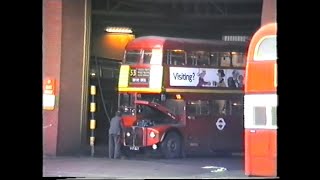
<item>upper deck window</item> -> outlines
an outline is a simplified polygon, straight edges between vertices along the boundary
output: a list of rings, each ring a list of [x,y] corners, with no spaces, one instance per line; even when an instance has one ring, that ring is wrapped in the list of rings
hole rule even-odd
[[[224,52],[220,54],[220,66],[223,67],[230,67],[231,65],[231,53],[229,52]]]
[[[210,58],[209,56],[210,60],[209,59],[210,62],[210,66],[217,67],[219,66],[219,53],[217,52],[210,52]]]
[[[245,67],[245,54],[241,52],[216,52],[196,51],[192,51],[187,53],[187,65],[197,66],[202,67],[202,66],[223,67]]]
[[[197,57],[195,51],[190,51],[192,52],[188,52],[187,55],[187,65],[196,65]]]
[[[167,53],[167,64],[174,65],[185,65],[186,55],[185,51],[183,50],[168,50]]]
[[[273,36],[267,36],[261,39],[257,44],[256,49],[255,47],[254,57],[253,59],[257,61],[262,60],[276,60],[277,58],[277,40],[276,35],[271,35]]]
[[[125,64],[135,64],[139,63],[142,56],[142,51],[140,50],[133,50],[131,51],[126,51],[125,60]]]
[[[204,66],[208,66],[210,63],[210,57],[209,52],[203,52],[203,54],[202,52],[198,61],[198,64]]]
[[[218,66],[217,55],[214,57],[217,59],[213,59],[214,54],[206,51],[191,51],[187,53],[187,65],[200,66]]]
[[[233,52],[231,53],[232,59],[232,63],[233,67],[245,67],[245,58],[244,53],[237,52]]]

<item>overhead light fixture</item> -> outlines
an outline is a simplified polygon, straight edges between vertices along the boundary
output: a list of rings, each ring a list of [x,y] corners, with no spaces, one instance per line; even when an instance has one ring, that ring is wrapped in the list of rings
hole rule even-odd
[[[105,30],[106,32],[111,33],[133,33],[132,29],[127,27],[107,27]]]

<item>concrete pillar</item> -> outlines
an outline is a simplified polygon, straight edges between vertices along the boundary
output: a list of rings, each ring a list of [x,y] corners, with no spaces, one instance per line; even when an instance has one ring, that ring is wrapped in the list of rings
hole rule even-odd
[[[60,76],[61,62],[61,51],[62,17],[62,0],[44,0],[43,3],[43,80],[48,78],[56,80],[56,91],[57,99],[59,99]],[[58,117],[59,110],[59,106],[57,104],[53,111],[43,111],[43,151],[45,155],[56,155],[57,141]]]
[[[43,149],[45,155],[61,155],[76,154],[80,152],[82,146],[85,141],[87,120],[87,100],[86,100],[88,89],[88,64],[89,50],[90,18],[91,2],[88,0],[43,0],[43,79],[51,78],[56,80],[56,108],[52,111],[44,110],[43,117]]]

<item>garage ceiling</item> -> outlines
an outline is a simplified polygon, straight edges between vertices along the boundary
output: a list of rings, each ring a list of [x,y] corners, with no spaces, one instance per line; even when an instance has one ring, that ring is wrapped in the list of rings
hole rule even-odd
[[[263,0],[92,0],[92,31],[98,31],[102,30],[107,26],[128,26],[132,28],[137,36],[152,35],[160,35],[180,37],[209,38],[215,39],[219,38],[223,35],[244,35],[251,36],[258,28],[260,24]]]

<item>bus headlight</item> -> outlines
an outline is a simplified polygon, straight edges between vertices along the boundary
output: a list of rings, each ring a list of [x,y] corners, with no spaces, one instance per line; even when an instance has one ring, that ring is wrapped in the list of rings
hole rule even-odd
[[[149,135],[151,138],[154,138],[156,135],[152,130]]]
[[[129,137],[131,135],[130,132],[127,132],[126,135],[127,136]]]
[[[153,144],[152,147],[152,149],[156,150],[157,149],[157,145],[155,144]]]

